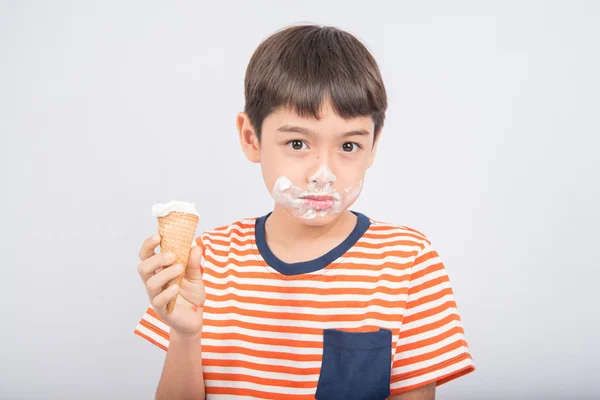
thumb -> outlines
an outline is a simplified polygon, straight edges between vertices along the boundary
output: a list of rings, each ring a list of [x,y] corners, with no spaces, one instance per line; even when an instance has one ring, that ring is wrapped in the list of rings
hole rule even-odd
[[[185,273],[189,280],[201,280],[203,272],[201,265],[201,259],[203,255],[203,246],[195,246],[191,248]]]

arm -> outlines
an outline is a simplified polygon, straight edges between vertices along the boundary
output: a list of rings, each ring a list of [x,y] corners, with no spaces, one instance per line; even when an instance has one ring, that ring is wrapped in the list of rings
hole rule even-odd
[[[396,395],[392,397],[388,398],[388,400],[435,400],[435,393],[436,383],[432,381],[432,383],[425,385],[403,393]]]
[[[204,385],[201,344],[199,335],[189,338],[185,338],[181,337],[172,331],[170,335],[170,341],[161,377],[158,386],[156,394],[156,400],[170,399],[205,399],[205,389]]]

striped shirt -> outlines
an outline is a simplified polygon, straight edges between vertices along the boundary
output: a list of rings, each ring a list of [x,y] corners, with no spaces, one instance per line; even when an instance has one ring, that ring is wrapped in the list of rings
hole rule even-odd
[[[235,397],[265,399],[383,399],[434,382],[438,386],[475,370],[446,270],[431,242],[421,233],[408,227],[374,221],[354,211],[358,218],[355,228],[345,241],[331,251],[315,260],[290,264],[278,259],[270,250],[265,240],[264,226],[269,214],[259,218],[248,218],[204,233],[194,241],[203,248],[202,266],[206,297],[201,341],[204,378],[207,400]],[[161,321],[153,309],[149,306],[133,332],[166,351],[169,344],[169,327]]]

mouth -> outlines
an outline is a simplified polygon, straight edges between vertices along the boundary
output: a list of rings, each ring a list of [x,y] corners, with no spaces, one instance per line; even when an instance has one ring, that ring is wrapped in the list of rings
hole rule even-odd
[[[310,208],[317,210],[325,210],[329,209],[333,207],[335,203],[335,197],[331,195],[307,195],[299,197],[303,200],[305,207]]]

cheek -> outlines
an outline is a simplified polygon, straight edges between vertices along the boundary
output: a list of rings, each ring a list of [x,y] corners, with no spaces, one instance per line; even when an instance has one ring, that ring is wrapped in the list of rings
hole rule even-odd
[[[363,183],[363,179],[361,179],[356,182],[352,184],[345,187],[341,193],[343,201],[346,207],[357,199],[362,189]]]

